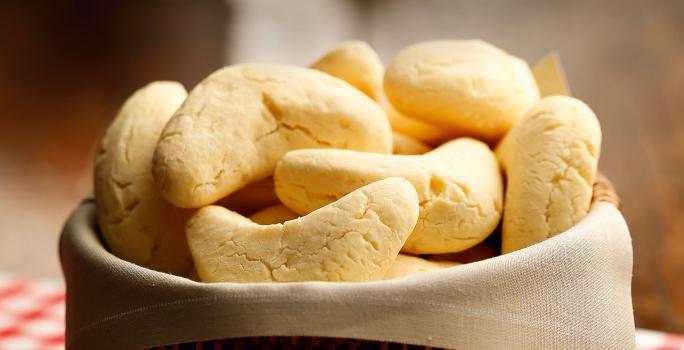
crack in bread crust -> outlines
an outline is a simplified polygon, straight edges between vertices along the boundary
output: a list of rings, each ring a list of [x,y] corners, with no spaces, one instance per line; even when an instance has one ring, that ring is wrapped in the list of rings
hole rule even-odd
[[[553,96],[544,99],[529,111],[528,115],[515,126],[498,146],[496,153],[506,171],[508,180],[502,232],[502,249],[504,253],[516,250],[544,240],[563,232],[578,222],[588,211],[591,202],[592,186],[596,174],[601,138],[600,126],[593,112],[581,101],[569,97]]]
[[[494,155],[484,143],[470,139],[459,139],[419,156],[376,155],[342,150],[303,150],[290,152],[280,161],[275,173],[276,193],[282,202],[298,214],[303,215],[323,206],[362,186],[389,176],[402,176],[414,185],[419,195],[420,212],[417,224],[403,249],[406,253],[422,254],[456,252],[467,249],[485,239],[496,227],[501,216],[502,208],[503,186],[498,163]]]
[[[185,89],[179,84],[172,82],[154,82],[140,89],[127,100],[108,129],[103,139],[96,159],[95,174],[95,189],[98,220],[103,237],[109,248],[115,255],[137,264],[160,271],[187,276],[192,272],[193,266],[184,235],[184,220],[190,214],[170,205],[161,197],[150,171],[154,149],[163,127],[186,97]]]
[[[206,282],[235,281],[239,282],[260,281],[280,282],[313,280],[342,281],[354,281],[371,280],[382,278],[391,265],[416,222],[418,214],[418,203],[416,191],[408,182],[399,178],[390,178],[374,183],[353,192],[337,201],[306,216],[280,224],[260,225],[248,221],[243,217],[220,207],[211,206],[203,208],[194,215],[187,224],[188,241],[201,279]]]
[[[313,70],[281,65],[252,64],[227,67],[212,74],[190,93],[186,101],[165,127],[155,151],[152,173],[165,198],[179,207],[194,208],[210,204],[253,182],[270,175],[279,159],[289,150],[303,148],[346,148],[370,152],[391,153],[391,130],[382,109],[365,95],[340,80]]]

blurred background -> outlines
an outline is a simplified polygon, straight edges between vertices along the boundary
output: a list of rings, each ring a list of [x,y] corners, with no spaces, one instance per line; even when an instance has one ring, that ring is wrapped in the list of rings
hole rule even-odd
[[[151,80],[177,80],[189,88],[220,66],[237,62],[262,61],[307,65],[343,39],[361,39],[370,43],[387,63],[398,50],[420,40],[443,38],[482,38],[533,63],[554,49],[560,52],[574,95],[588,103],[600,118],[604,137],[600,169],[613,180],[623,200],[622,209],[632,233],[635,258],[633,292],[637,326],[684,334],[684,1],[470,1],[414,1],[402,0],[189,1],[167,0],[120,1],[71,1],[3,1],[0,5],[0,106],[0,271],[22,276],[58,277],[57,239],[64,220],[83,198],[91,195],[94,148],[125,97]]]

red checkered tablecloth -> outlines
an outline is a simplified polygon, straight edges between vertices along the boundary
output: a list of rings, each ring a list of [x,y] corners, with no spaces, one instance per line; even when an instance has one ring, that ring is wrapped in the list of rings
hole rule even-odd
[[[41,280],[18,278],[0,274],[0,350],[51,350],[64,349],[64,304],[65,298],[63,285],[57,280]]]
[[[20,278],[0,273],[0,350],[51,350],[64,349],[64,305],[65,299],[63,286],[61,280],[43,280]],[[637,350],[684,350],[684,336],[673,335],[647,330],[637,329],[636,334]]]

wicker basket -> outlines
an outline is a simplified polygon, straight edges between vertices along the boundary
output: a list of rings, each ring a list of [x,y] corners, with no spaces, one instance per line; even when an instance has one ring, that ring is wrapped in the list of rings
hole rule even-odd
[[[96,322],[89,319],[90,324],[83,320],[90,316],[84,309],[100,303],[110,303],[117,300],[115,295],[101,295],[109,293],[107,287],[111,286],[112,294],[122,294],[121,290],[115,292],[116,286],[110,282],[105,282],[94,292],[83,293],[81,289],[90,284],[81,280],[96,277],[96,272],[110,264],[118,264],[125,269],[129,268],[144,269],[122,261],[110,254],[102,258],[82,257],[83,251],[80,240],[73,232],[83,230],[83,226],[94,227],[94,219],[90,218],[90,223],[78,223],[84,219],[78,217],[77,212],[67,225],[60,243],[60,250],[67,283],[67,348],[90,348],[94,342],[86,340],[95,323],[97,327],[104,328],[98,331],[99,337],[111,336],[110,341],[116,341],[121,335],[117,333],[113,320],[122,316],[121,314],[102,317]],[[406,343],[360,339],[351,339],[344,337],[322,337],[320,332],[304,332],[298,336],[285,336],[281,333],[276,336],[267,336],[262,332],[261,336],[250,336],[255,334],[241,333],[249,337],[236,337],[234,333],[227,332],[227,339],[219,339],[185,342],[174,344],[159,343],[148,349],[371,349],[438,349],[425,344],[417,345]],[[595,183],[593,198],[594,202],[608,202],[619,208],[619,199],[609,181],[599,174]],[[619,332],[622,338],[629,337],[629,326],[633,327],[631,302],[628,310],[622,310],[618,316],[610,315],[605,320],[622,319]],[[630,348],[629,342],[603,344],[602,348]],[[529,343],[534,345],[528,348],[555,347],[552,343]],[[122,322],[137,322],[136,318],[124,312]],[[146,274],[153,280],[163,274],[147,270]],[[622,254],[629,257],[629,271],[631,271],[631,248]],[[141,310],[137,308],[135,312],[153,313],[155,310]],[[150,288],[161,287],[154,281],[150,281]],[[123,293],[135,293],[134,290],[124,290]],[[629,293],[629,285],[621,293]],[[183,334],[183,329],[176,329],[176,333]],[[119,346],[109,344],[108,348],[118,348]],[[495,348],[506,348],[500,344]],[[113,281],[124,277],[118,276]],[[117,268],[113,274],[119,273]],[[101,278],[107,279],[108,275]],[[162,289],[159,293],[165,293]]]
[[[302,349],[313,350],[340,350],[344,349],[357,350],[384,350],[433,349],[441,349],[436,348],[396,343],[338,338],[312,337],[250,337],[246,338],[239,338],[177,344],[148,349],[150,350],[174,350],[189,349],[216,350],[232,349],[247,350],[277,349],[288,350]]]

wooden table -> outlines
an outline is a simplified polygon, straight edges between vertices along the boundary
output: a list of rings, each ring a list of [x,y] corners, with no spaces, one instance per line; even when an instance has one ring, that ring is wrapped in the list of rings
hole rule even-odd
[[[600,118],[604,137],[600,169],[614,181],[623,200],[623,212],[632,231],[635,257],[633,291],[637,326],[684,333],[684,111],[684,1],[592,1],[552,2],[539,0],[486,2],[380,0],[336,2],[294,2],[270,3],[241,1],[223,2],[148,1],[144,2],[87,2],[83,1],[4,3],[0,9],[0,27],[13,34],[4,39],[0,56],[0,101],[3,111],[0,126],[0,269],[39,275],[57,275],[59,270],[54,252],[57,234],[65,216],[90,189],[93,147],[120,104],[134,89],[153,79],[175,79],[190,87],[225,62],[264,60],[305,65],[341,39],[360,38],[369,41],[387,62],[400,47],[429,38],[483,38],[533,63],[551,49],[560,51],[574,94],[588,103]]]

